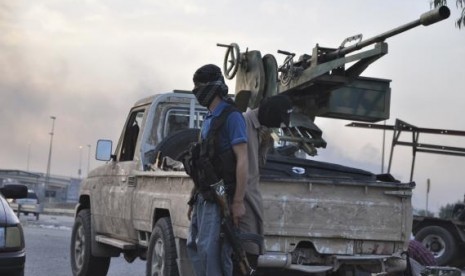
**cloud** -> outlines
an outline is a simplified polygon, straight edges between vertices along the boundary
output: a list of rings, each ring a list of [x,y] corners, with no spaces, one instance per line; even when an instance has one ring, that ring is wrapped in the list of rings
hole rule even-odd
[[[237,42],[243,52],[247,49],[274,54],[280,64],[284,57],[275,53],[279,49],[294,52],[298,55],[311,52],[316,43],[326,47],[337,47],[345,37],[359,33],[368,38],[413,20],[430,7],[426,2],[385,1],[375,4],[364,1],[337,2],[333,1],[231,1],[188,0],[164,1],[141,0],[131,1],[85,0],[81,1],[63,0],[24,1],[20,0],[0,3],[0,93],[1,143],[0,168],[25,169],[30,142],[30,168],[35,171],[45,172],[49,145],[51,122],[49,115],[56,116],[52,173],[76,176],[79,163],[79,146],[91,144],[94,149],[97,138],[109,138],[116,142],[130,107],[139,98],[174,89],[191,89],[192,72],[201,65],[207,63],[222,64],[225,51],[215,44]],[[465,99],[462,80],[465,37],[462,32],[454,28],[453,19],[427,27],[420,27],[387,40],[390,52],[370,66],[363,75],[392,79],[391,124],[397,117],[419,126],[436,128],[465,129],[465,123],[460,117]],[[359,167],[376,172],[380,170],[382,136],[380,132],[343,127],[348,121],[322,120],[318,118],[317,123],[323,131],[323,136],[328,142],[328,148],[321,150],[317,159]],[[434,190],[438,198],[430,201],[436,207],[443,203],[456,202],[456,194],[463,194],[459,168],[465,166],[464,160],[457,158],[438,159],[424,155],[418,156],[415,176],[422,182],[429,177],[444,190]],[[406,149],[396,150],[392,173],[404,182],[409,180],[410,150]],[[414,203],[420,206],[424,205],[423,186],[419,185],[415,192]],[[444,137],[432,138],[431,142],[441,143]],[[458,137],[452,144],[459,146],[464,142]],[[227,83],[233,91],[235,79]],[[458,11],[452,6],[452,19]],[[91,159],[91,168],[99,164]]]

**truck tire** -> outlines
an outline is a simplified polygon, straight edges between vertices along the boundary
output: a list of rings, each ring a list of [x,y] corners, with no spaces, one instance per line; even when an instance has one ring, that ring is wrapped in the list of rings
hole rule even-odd
[[[89,208],[80,211],[76,217],[73,227],[71,237],[70,255],[72,272],[74,276],[101,276],[107,275],[110,263],[110,257],[98,257],[92,256],[91,249],[91,216]]]
[[[439,266],[450,265],[454,260],[457,254],[457,246],[454,238],[451,233],[444,228],[439,226],[427,226],[416,233],[415,238],[416,240],[421,242],[426,248],[432,252]]]
[[[179,274],[176,261],[177,256],[175,242],[171,223],[169,217],[163,217],[157,221],[150,237],[149,245],[147,254],[146,271],[146,276],[178,276]]]
[[[172,134],[168,136],[159,143],[155,149],[155,152],[161,152],[161,157],[168,156],[174,159],[179,161],[179,158],[181,155],[188,147],[192,142],[198,141],[200,129],[183,129]]]

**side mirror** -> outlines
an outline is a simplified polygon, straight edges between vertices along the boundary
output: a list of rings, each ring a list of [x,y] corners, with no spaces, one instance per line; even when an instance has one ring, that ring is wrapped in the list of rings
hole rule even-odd
[[[23,185],[13,184],[9,184],[11,185],[5,185],[4,187],[0,188],[0,193],[6,198],[13,199],[26,198],[28,195],[28,190],[27,186]]]
[[[96,154],[96,159],[102,161],[107,161],[111,160],[112,156],[112,141],[110,140],[99,140],[97,141]]]

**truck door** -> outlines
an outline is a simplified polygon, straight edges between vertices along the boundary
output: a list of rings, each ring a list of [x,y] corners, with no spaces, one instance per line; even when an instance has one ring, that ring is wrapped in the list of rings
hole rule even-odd
[[[143,106],[132,110],[129,116],[117,147],[115,154],[116,161],[107,164],[107,173],[103,180],[95,186],[101,191],[96,192],[92,206],[95,215],[101,215],[101,219],[97,221],[105,221],[99,225],[96,225],[97,232],[107,234],[127,240],[127,238],[133,239],[137,238],[136,234],[131,226],[131,207],[132,195],[135,185],[135,179],[133,175],[134,170],[140,169],[140,155],[138,153],[141,129],[143,125],[144,116],[146,108]]]

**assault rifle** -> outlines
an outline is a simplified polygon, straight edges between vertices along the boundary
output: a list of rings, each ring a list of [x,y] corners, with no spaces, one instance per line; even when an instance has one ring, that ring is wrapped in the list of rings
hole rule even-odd
[[[235,232],[234,226],[228,205],[227,195],[225,189],[223,180],[221,180],[211,186],[215,192],[215,199],[217,203],[220,207],[222,219],[221,220],[222,235],[228,240],[232,247],[233,251],[233,262],[238,266],[240,270],[243,275],[250,276],[255,275],[255,270],[251,267],[249,263],[244,249],[241,243],[241,239],[236,231]]]

